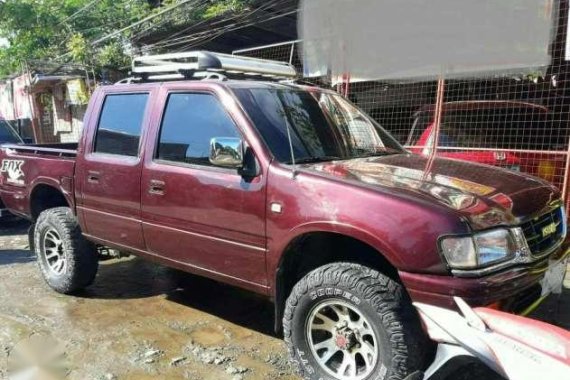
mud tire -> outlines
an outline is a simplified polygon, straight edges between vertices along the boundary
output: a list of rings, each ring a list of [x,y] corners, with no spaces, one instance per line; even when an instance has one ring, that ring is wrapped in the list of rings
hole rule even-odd
[[[83,237],[77,221],[71,210],[66,207],[60,207],[43,211],[39,216],[35,224],[34,235],[34,249],[39,267],[46,282],[53,290],[63,294],[70,294],[78,291],[90,285],[94,281],[98,268],[98,260],[96,246]],[[62,242],[62,255],[66,261],[66,265],[62,273],[58,275],[51,270],[48,264],[46,256],[42,250],[44,236],[49,230],[57,232]]]
[[[296,284],[286,302],[283,321],[284,337],[290,356],[303,378],[309,380],[336,380],[337,378],[326,372],[316,360],[309,346],[305,331],[310,311],[321,302],[336,298],[354,307],[370,322],[378,340],[379,353],[375,368],[364,380],[402,380],[422,368],[428,344],[417,314],[407,294],[401,285],[383,274],[364,266],[348,263],[334,263],[317,268],[309,273]]]

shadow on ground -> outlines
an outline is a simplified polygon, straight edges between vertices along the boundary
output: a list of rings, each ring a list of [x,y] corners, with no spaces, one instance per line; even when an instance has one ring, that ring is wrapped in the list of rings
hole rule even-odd
[[[23,219],[18,218],[14,217],[5,217],[0,219],[0,237],[13,236],[22,235],[26,234],[30,226],[30,222]]]
[[[235,324],[271,336],[275,336],[273,325],[273,306],[269,301],[262,297],[247,291],[211,280],[166,267],[137,258],[132,258],[102,262],[94,284],[75,296],[83,298],[108,299],[131,299],[146,298],[164,294],[168,300],[184,306],[211,314]]]
[[[259,332],[266,335],[276,337],[274,330],[274,312],[273,305],[269,300],[250,292],[211,280],[179,272],[177,275],[179,288],[169,293],[167,299],[174,302],[215,315],[236,324]]]
[[[0,249],[0,265],[9,265],[27,263],[33,261],[35,261],[35,257],[31,251],[25,250],[4,250]]]

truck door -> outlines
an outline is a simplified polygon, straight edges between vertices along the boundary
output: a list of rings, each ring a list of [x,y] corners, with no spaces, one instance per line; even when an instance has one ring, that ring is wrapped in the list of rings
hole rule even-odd
[[[143,227],[147,250],[151,253],[185,265],[204,275],[218,276],[246,287],[254,288],[266,285],[265,256],[265,178],[261,176],[247,180],[240,175],[237,170],[213,166],[209,161],[210,140],[215,137],[243,137],[237,125],[218,97],[213,92],[170,92],[165,90],[162,95],[165,105],[161,120],[158,124],[154,142],[146,151],[154,151],[154,156],[145,158],[142,180],[142,207]]]
[[[98,118],[90,118],[89,123],[95,124],[87,127],[90,132],[83,143],[84,154],[78,156],[76,179],[79,183],[78,213],[83,220],[84,233],[104,244],[120,248],[140,250],[145,248],[142,231],[140,201],[140,194],[142,159],[139,147],[144,126],[150,96],[149,92],[142,90],[137,92],[102,94],[101,107]]]

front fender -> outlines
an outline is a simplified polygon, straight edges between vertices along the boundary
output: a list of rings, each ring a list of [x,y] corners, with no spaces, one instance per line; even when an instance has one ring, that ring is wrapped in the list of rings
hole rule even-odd
[[[286,233],[281,235],[278,239],[272,239],[268,243],[267,269],[268,273],[276,274],[285,255],[284,254],[293,242],[304,235],[312,233],[333,233],[349,237],[362,242],[372,247],[377,251],[395,268],[399,268],[403,263],[403,258],[397,253],[387,244],[372,233],[349,224],[332,221],[311,221],[297,226]],[[269,276],[270,287],[275,293],[276,287],[276,276]]]

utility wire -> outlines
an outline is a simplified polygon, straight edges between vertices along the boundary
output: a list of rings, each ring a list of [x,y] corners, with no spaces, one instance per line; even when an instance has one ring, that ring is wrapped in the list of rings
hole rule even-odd
[[[143,23],[155,18],[163,14],[171,11],[185,4],[196,0],[183,0],[183,1],[165,9],[153,15],[151,15],[141,20],[123,28],[117,31],[111,33],[91,43],[92,46],[98,45],[98,44],[116,36]]]
[[[71,15],[66,18],[62,21],[57,24],[57,26],[58,26],[67,22],[74,18],[81,13],[87,10],[97,3],[98,2],[102,0],[94,0],[89,3]]]
[[[154,44],[147,48],[153,49],[162,48],[166,48],[174,46],[178,46],[186,43],[190,43],[183,46],[183,49],[190,47],[198,43],[211,40],[225,33],[241,29],[250,26],[263,23],[275,19],[287,16],[292,14],[297,13],[297,8],[289,11],[269,17],[259,17],[254,19],[244,20],[240,24],[239,22],[215,29],[210,29],[206,31],[195,33],[195,34],[171,41],[165,42],[161,44],[155,45]]]
[[[235,22],[192,34],[192,35],[175,38],[170,37],[184,33],[198,26],[198,24],[194,24],[159,41],[145,46],[145,48],[153,50],[175,46],[190,42],[194,44],[201,39],[211,40],[228,31],[236,30],[257,23],[262,23],[276,18],[283,17],[296,12],[296,6],[290,11],[284,10],[287,12],[276,15],[261,15],[258,17],[250,17],[255,13],[269,8],[276,5],[287,2],[287,0],[273,0],[259,7],[248,13],[231,17],[212,23],[212,25],[224,23],[238,19]],[[183,46],[188,47],[189,45]]]
[[[179,7],[192,1],[197,1],[195,0],[185,0],[165,9],[155,14],[149,16],[145,18],[127,26],[119,30],[115,31],[100,38],[90,43],[93,46],[97,45],[107,40],[116,36],[125,31],[133,28],[145,22],[155,18],[161,15],[171,11]],[[70,55],[72,53],[68,52],[55,58],[57,60],[64,58]],[[100,0],[93,0],[98,1]]]
[[[226,29],[221,31],[215,35],[210,37],[199,39],[193,41],[189,44],[183,46],[177,50],[178,53],[185,50],[198,44],[202,44],[206,42],[210,41],[228,32],[241,29],[250,26],[258,24],[289,15],[296,13],[299,11],[296,9],[285,13],[277,15],[264,20],[258,21],[257,20],[244,25],[239,25],[235,27]]]
[[[175,32],[171,34],[167,37],[157,43],[159,43],[167,39],[174,41],[174,37],[176,37],[205,23],[209,23],[211,27],[212,27],[218,24],[242,17],[243,19],[243,14],[238,14],[224,19],[213,21],[204,19],[192,24],[185,28],[179,31]],[[257,12],[263,9],[276,5],[281,2],[284,2],[284,0],[272,0],[262,5],[248,13],[247,16],[250,17]]]
[[[139,37],[143,35],[150,30],[159,28],[173,19],[166,17],[162,20],[161,20],[156,24],[151,23],[143,29],[138,31],[130,37],[130,41],[136,41]],[[204,8],[208,4],[208,0],[196,0],[196,3],[191,5],[195,8],[193,9],[200,8]],[[202,20],[193,25],[198,25],[204,22],[206,20]]]

